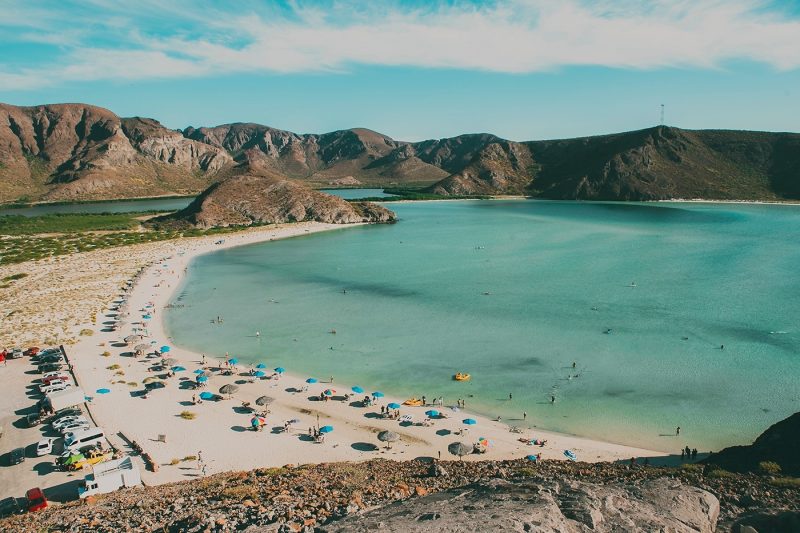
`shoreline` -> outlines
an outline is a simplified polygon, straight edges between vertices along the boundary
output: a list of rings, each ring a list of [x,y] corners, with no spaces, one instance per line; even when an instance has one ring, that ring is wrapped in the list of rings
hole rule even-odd
[[[626,461],[633,457],[650,457],[654,464],[678,462],[666,453],[557,433],[533,427],[533,419],[520,434],[510,432],[508,425],[468,411],[452,412],[447,405],[436,409],[447,414],[449,418],[435,421],[433,427],[399,425],[397,420],[381,420],[379,407],[362,408],[340,401],[313,401],[309,399],[331,385],[324,379],[301,393],[306,384],[292,369],[278,379],[249,382],[246,375],[212,376],[207,391],[216,393],[222,384],[238,383],[235,399],[192,405],[192,397],[196,392],[179,388],[180,381],[193,380],[203,356],[170,343],[163,322],[163,310],[180,287],[190,261],[203,254],[238,246],[346,227],[313,223],[257,230],[247,235],[224,235],[225,243],[215,246],[209,237],[187,243],[179,241],[155,247],[150,265],[145,268],[128,294],[130,323],[118,332],[102,332],[90,338],[83,338],[69,351],[75,354],[75,368],[89,396],[94,396],[90,409],[117,447],[128,449],[118,434],[138,442],[163,467],[156,473],[142,471],[146,484],[159,484],[203,475],[194,462],[179,459],[196,456],[200,450],[208,473],[265,467],[338,461],[359,461],[379,457],[402,460],[422,456],[450,458],[446,446],[457,440],[470,444],[480,436],[490,439],[487,454],[466,456],[464,460],[513,459],[541,452],[543,459],[564,459],[563,450],[572,449],[581,461]],[[150,341],[171,346],[170,357],[187,370],[165,380],[166,388],[150,392],[146,400],[137,395],[143,379],[156,374],[145,370],[155,359],[129,357],[117,341],[132,332],[131,324],[150,301],[155,316],[147,324]],[[249,431],[250,414],[240,413],[241,401],[251,401],[265,393],[275,398],[267,418],[268,431]],[[334,429],[323,444],[307,442],[307,428],[318,425],[334,425]],[[376,439],[376,432],[388,429],[399,433],[402,439],[389,450]],[[431,407],[403,407],[399,410],[420,422]],[[526,445],[516,440],[521,437],[548,440],[546,447]],[[476,427],[458,435],[465,417],[476,419]],[[278,431],[286,420],[300,419],[288,434]],[[196,413],[197,420],[182,420],[179,412],[186,410]],[[335,397],[350,391],[352,383],[343,387],[338,381],[332,386],[339,389]],[[384,397],[379,404],[402,403],[403,399]],[[93,395],[98,388],[111,388],[111,394]],[[106,349],[112,353],[108,358],[100,355]],[[124,378],[116,379],[118,371],[124,372]],[[159,442],[158,435],[166,435],[165,442]],[[269,446],[258,445],[268,439]],[[166,466],[177,459],[178,465]]]

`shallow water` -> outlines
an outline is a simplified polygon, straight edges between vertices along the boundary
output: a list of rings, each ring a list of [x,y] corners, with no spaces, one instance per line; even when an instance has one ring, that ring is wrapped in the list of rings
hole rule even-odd
[[[360,189],[321,189],[321,191],[326,193],[350,200],[366,198],[387,198],[395,195],[385,193],[383,189],[366,189],[362,188]]]
[[[170,198],[124,201],[80,203],[58,204],[44,204],[27,207],[11,208],[0,208],[0,216],[7,215],[19,215],[29,217],[61,213],[116,213],[150,211],[175,211],[187,207],[194,197]]]
[[[197,258],[174,301],[183,305],[167,312],[167,327],[177,343],[210,355],[234,354],[244,361],[263,361],[298,372],[399,395],[444,396],[448,402],[464,397],[469,407],[516,424],[526,410],[529,425],[673,452],[686,445],[705,450],[750,441],[769,425],[798,410],[800,403],[800,335],[796,326],[800,311],[800,246],[800,207],[700,204],[638,204],[526,201],[468,201],[391,204],[401,219],[396,225],[360,227],[222,251]],[[472,373],[472,381],[460,384],[450,379],[457,370]],[[222,326],[209,322],[218,315],[225,317]],[[674,438],[675,426],[682,426],[681,438]]]

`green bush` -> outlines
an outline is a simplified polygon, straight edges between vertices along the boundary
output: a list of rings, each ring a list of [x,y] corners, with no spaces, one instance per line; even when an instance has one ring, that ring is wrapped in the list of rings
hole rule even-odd
[[[761,473],[771,475],[777,475],[781,473],[781,466],[775,462],[769,461],[763,461],[758,463],[758,469]]]

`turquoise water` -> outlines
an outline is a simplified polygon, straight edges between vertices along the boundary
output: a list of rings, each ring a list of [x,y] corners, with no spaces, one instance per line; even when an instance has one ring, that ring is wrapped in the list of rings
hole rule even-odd
[[[67,213],[116,213],[150,211],[156,210],[161,211],[174,211],[187,207],[194,197],[184,198],[154,199],[142,200],[105,202],[77,203],[54,205],[43,204],[29,207],[11,208],[0,208],[0,216],[6,215],[39,216],[48,214]]]
[[[227,351],[249,361],[264,361],[302,375],[310,375],[404,396],[444,396],[447,402],[466,397],[467,407],[514,423],[527,410],[528,422],[550,429],[673,452],[685,445],[705,450],[750,441],[769,425],[800,409],[800,275],[800,208],[791,206],[583,203],[532,201],[466,201],[391,204],[401,219],[397,224],[354,228],[217,252],[195,259],[175,300],[184,306],[167,311],[167,327],[178,344],[219,357]],[[472,382],[458,384],[450,379],[455,371],[471,372]],[[225,318],[223,326],[209,323],[218,314]],[[682,426],[681,438],[674,438],[675,427]]]
[[[386,193],[381,189],[368,189],[363,188],[359,189],[321,189],[321,191],[330,194],[346,199],[350,200],[366,198],[385,198],[395,196]]]

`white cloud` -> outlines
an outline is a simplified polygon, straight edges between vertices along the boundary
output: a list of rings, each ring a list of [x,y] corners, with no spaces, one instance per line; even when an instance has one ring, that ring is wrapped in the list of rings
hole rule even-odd
[[[73,38],[59,39],[57,27],[70,14],[49,12],[35,25],[19,23],[19,42],[35,40],[36,31],[44,32],[39,41],[59,43],[62,53],[57,62],[14,70],[0,63],[0,90],[27,89],[73,81],[191,77],[237,72],[273,72],[344,71],[352,65],[406,66],[524,73],[587,65],[635,69],[674,67],[718,68],[728,60],[741,59],[762,62],[784,71],[800,67],[800,21],[770,9],[761,0],[629,0],[621,1],[601,0],[501,0],[484,7],[446,3],[424,8],[403,9],[396,3],[333,2],[324,10],[317,4],[294,3],[291,12],[255,7],[243,13],[241,7],[227,12],[214,7],[175,3],[164,9],[157,2],[133,3],[130,8],[102,0],[94,0],[92,10],[83,14],[82,46]],[[28,19],[24,7],[0,8],[0,20],[8,9],[7,27]],[[42,21],[51,23],[49,28],[41,28]],[[166,34],[164,27],[176,29]]]

